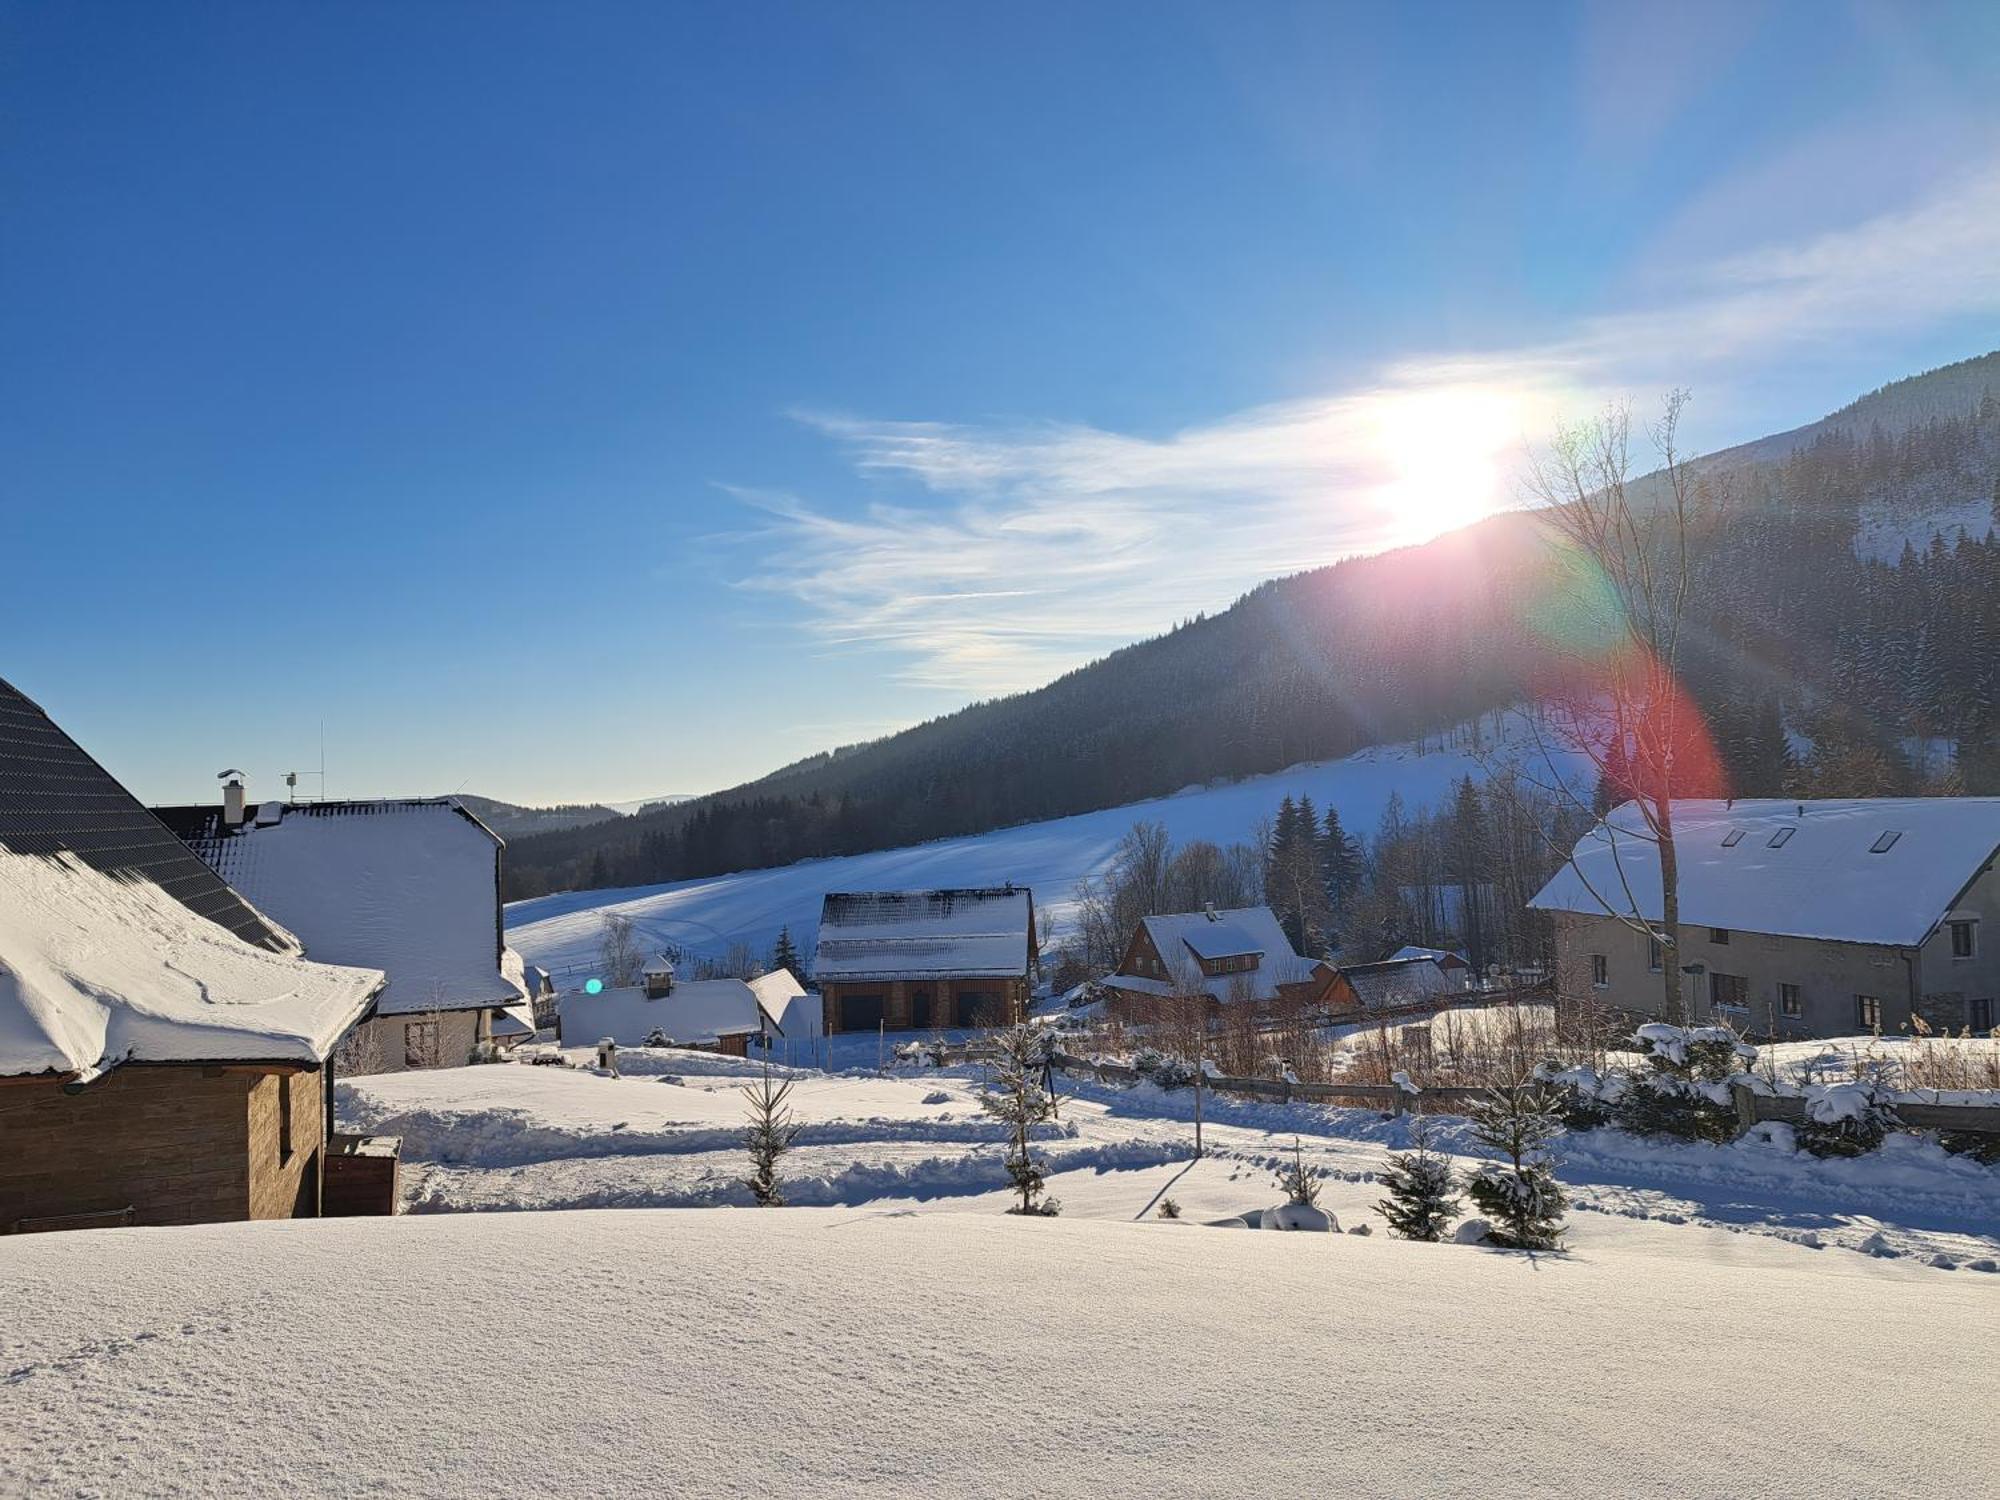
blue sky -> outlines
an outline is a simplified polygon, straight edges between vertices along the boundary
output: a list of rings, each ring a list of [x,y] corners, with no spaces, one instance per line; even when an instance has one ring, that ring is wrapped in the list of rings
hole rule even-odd
[[[2000,6],[1641,6],[144,5],[0,5],[0,556],[0,667],[150,801],[207,796],[221,767],[246,767],[257,789],[326,752],[335,795],[467,790],[539,802],[704,790],[1048,676],[1290,570],[1426,535],[1509,499],[1507,457],[1559,416],[1687,384],[1700,447],[1808,421],[1882,380],[2000,345]]]

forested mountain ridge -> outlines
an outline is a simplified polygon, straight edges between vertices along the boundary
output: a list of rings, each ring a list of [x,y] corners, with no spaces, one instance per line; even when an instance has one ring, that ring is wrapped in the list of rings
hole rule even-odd
[[[1563,652],[1539,605],[1552,590],[1548,532],[1531,514],[1507,513],[1417,547],[1350,560],[1262,584],[1224,611],[1123,649],[1031,692],[980,703],[875,742],[804,759],[754,783],[623,820],[526,837],[509,846],[509,894],[662,881],[886,847],[1087,811],[1443,730],[1528,696]],[[1856,556],[1855,537],[1871,509],[1934,503],[2000,505],[2000,353],[1890,384],[1821,421],[1701,459],[1693,547],[1699,581],[1683,678],[1704,709],[1737,791],[1867,792],[1906,789],[1918,778],[1899,742],[1935,736],[1962,742],[1959,777],[1979,790],[2000,783],[1992,746],[2000,687],[2000,544],[1973,525],[1956,544],[1913,547],[1892,563]]]

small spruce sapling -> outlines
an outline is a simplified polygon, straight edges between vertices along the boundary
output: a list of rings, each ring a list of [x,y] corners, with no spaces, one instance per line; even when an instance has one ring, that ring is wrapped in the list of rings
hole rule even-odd
[[[1468,1181],[1468,1191],[1476,1207],[1492,1221],[1491,1242],[1507,1248],[1551,1251],[1561,1247],[1565,1198],[1553,1174],[1551,1143],[1561,1132],[1561,1101],[1553,1090],[1531,1081],[1495,1088],[1470,1111],[1474,1137],[1505,1159],[1479,1166]]]
[[[1182,1211],[1178,1202],[1170,1197],[1166,1197],[1160,1202],[1157,1212],[1159,1218],[1167,1220],[1176,1220],[1180,1219]]]
[[[1307,1167],[1303,1162],[1300,1141],[1295,1137],[1293,1162],[1279,1170],[1278,1181],[1290,1204],[1310,1208],[1317,1208],[1323,1173],[1321,1169]]]
[[[1428,1123],[1420,1116],[1413,1131],[1413,1151],[1391,1155],[1380,1179],[1389,1196],[1376,1204],[1394,1233],[1409,1239],[1427,1242],[1442,1242],[1461,1208],[1450,1157],[1431,1149]]]
[[[1009,1126],[1009,1147],[1005,1160],[1007,1175],[1022,1201],[1008,1212],[1033,1216],[1054,1216],[1060,1212],[1060,1202],[1051,1198],[1037,1202],[1044,1190],[1045,1168],[1032,1152],[1030,1143],[1033,1127],[1054,1118],[1059,1098],[1045,1083],[1048,1056],[1045,1038],[1040,1031],[1023,1023],[997,1034],[998,1056],[992,1066],[986,1091],[979,1096],[982,1109]]]
[[[750,1121],[744,1140],[751,1157],[752,1171],[746,1182],[759,1206],[785,1206],[785,1197],[776,1171],[781,1158],[791,1149],[803,1126],[794,1122],[788,1100],[795,1079],[775,1080],[767,1062],[759,1080],[740,1089],[749,1107]]]

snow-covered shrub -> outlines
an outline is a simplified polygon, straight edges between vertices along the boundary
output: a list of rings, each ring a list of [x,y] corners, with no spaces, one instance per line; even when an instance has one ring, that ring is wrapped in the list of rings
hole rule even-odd
[[[1611,1114],[1619,1127],[1639,1135],[1722,1142],[1735,1138],[1738,1122],[1729,1082],[1755,1061],[1756,1053],[1725,1027],[1683,1027],[1651,1022],[1638,1028],[1633,1040],[1644,1064],[1626,1073]]]
[[[953,1096],[946,1090],[931,1090],[924,1095],[921,1102],[926,1105],[937,1105],[951,1103]]]
[[[1491,1234],[1491,1225],[1487,1220],[1475,1217],[1460,1222],[1452,1236],[1452,1243],[1475,1245],[1485,1243]]]
[[[1372,1226],[1363,1222],[1346,1231],[1350,1236],[1372,1236]]]
[[[1794,1128],[1798,1147],[1818,1157],[1855,1157],[1878,1149],[1890,1130],[1899,1124],[1884,1089],[1875,1079],[1854,1082],[1811,1085],[1806,1090],[1806,1119]]]
[[[1973,1131],[1941,1131],[1937,1137],[1939,1145],[1948,1153],[1965,1156],[1988,1165],[2000,1165],[2000,1135]]]
[[[1184,1059],[1147,1046],[1133,1056],[1132,1066],[1161,1089],[1172,1089],[1192,1086],[1195,1080],[1195,1070]]]
[[[1588,1131],[1613,1123],[1618,1100],[1625,1091],[1626,1081],[1620,1073],[1602,1075],[1588,1064],[1564,1069],[1552,1062],[1545,1062],[1535,1067],[1534,1079],[1556,1090],[1559,1097],[1564,1128],[1574,1132]]]
[[[1157,1212],[1159,1218],[1167,1220],[1177,1220],[1181,1218],[1181,1209],[1176,1200],[1170,1197],[1161,1199]]]
[[[1562,1133],[1560,1098],[1555,1091],[1539,1083],[1526,1082],[1491,1091],[1470,1113],[1475,1138],[1505,1159],[1481,1165],[1471,1176],[1467,1189],[1475,1205],[1494,1222],[1487,1238],[1506,1248],[1551,1250],[1561,1247],[1565,1198],[1553,1174],[1552,1141]]]
[[[1455,1191],[1455,1177],[1449,1157],[1430,1150],[1427,1126],[1420,1119],[1414,1139],[1414,1151],[1391,1155],[1379,1179],[1389,1196],[1376,1204],[1393,1232],[1405,1238],[1429,1242],[1441,1241],[1459,1212],[1461,1201]]]
[[[1340,1233],[1340,1224],[1335,1216],[1314,1204],[1289,1202],[1262,1211],[1260,1228],[1272,1230]]]

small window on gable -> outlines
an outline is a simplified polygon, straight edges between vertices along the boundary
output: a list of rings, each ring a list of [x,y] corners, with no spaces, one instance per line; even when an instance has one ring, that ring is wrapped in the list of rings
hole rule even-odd
[[[1773,833],[1768,843],[1767,847],[1774,849],[1782,848],[1788,843],[1796,831],[1795,827],[1788,825],[1779,828]]]
[[[1742,841],[1745,836],[1745,831],[1741,829],[1733,829],[1722,839],[1722,846],[1726,848],[1732,848]]]
[[[1712,926],[1709,930],[1709,939],[1712,944],[1719,945],[1728,945],[1730,941],[1730,933],[1729,929]]]
[[[1870,852],[1877,854],[1885,853],[1892,849],[1901,836],[1900,831],[1890,830],[1881,834],[1871,847]]]

